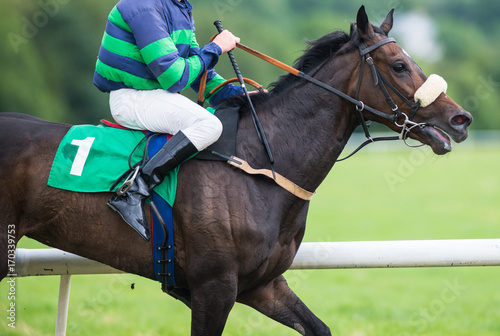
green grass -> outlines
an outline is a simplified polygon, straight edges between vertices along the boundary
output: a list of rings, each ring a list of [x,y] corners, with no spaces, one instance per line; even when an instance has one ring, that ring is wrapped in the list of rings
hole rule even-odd
[[[443,157],[434,157],[426,148],[396,152],[362,152],[346,162],[336,165],[312,201],[305,241],[329,241],[500,238],[500,148],[470,148],[459,145],[453,153]],[[487,336],[500,335],[500,314],[499,267],[480,268],[442,268],[288,271],[286,276],[290,285],[317,315],[330,326],[334,335],[362,336],[366,335],[397,336]],[[68,335],[190,335],[190,311],[180,303],[162,293],[159,284],[131,275],[73,276],[70,303]],[[0,283],[0,335],[50,335],[54,333],[59,279],[54,277],[17,278],[16,291],[17,322],[14,330],[7,326],[7,283]],[[293,331],[242,305],[236,305],[229,318],[224,335],[299,335]],[[26,239],[21,242],[21,247],[40,247],[37,243]]]

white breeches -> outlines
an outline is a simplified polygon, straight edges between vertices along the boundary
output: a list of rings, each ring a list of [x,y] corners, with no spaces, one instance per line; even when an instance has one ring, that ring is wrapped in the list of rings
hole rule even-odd
[[[189,99],[177,93],[171,93],[165,90],[147,90],[121,89],[116,91],[112,91],[110,95],[110,107],[112,116],[117,123],[128,128],[139,130],[148,130],[157,133],[164,133],[174,135],[181,130],[200,152],[213,143],[220,137],[222,130],[222,125],[219,119],[206,110]]]

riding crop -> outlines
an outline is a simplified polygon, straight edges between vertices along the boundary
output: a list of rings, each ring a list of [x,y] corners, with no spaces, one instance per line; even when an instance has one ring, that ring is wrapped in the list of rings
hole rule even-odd
[[[246,85],[232,51],[230,51],[227,53],[234,69],[239,82],[244,91],[244,94],[247,98],[250,109],[251,115],[256,129],[260,140],[263,144],[270,161],[272,168],[274,164],[274,157],[271,150],[267,137],[265,133],[262,125],[258,117],[254,107],[253,103],[247,90]],[[221,21],[217,19],[214,23],[220,34],[223,30],[223,27]]]

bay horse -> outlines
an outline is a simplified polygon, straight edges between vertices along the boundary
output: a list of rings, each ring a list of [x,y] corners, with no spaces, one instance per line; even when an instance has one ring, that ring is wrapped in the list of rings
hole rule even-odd
[[[221,335],[229,313],[236,301],[245,304],[304,335],[331,335],[330,329],[312,313],[288,286],[283,274],[290,266],[303,239],[309,202],[298,198],[282,189],[267,178],[247,175],[223,162],[205,162],[192,160],[183,164],[178,177],[179,185],[173,210],[176,249],[175,266],[178,295],[191,309],[191,336]],[[274,83],[269,93],[260,93],[252,98],[275,155],[275,170],[307,190],[314,191],[332,168],[354,130],[361,122],[356,115],[385,125],[399,134],[411,113],[414,127],[405,135],[430,146],[436,154],[445,154],[451,150],[450,136],[456,143],[466,139],[472,116],[442,92],[427,106],[412,112],[408,105],[427,78],[415,62],[388,36],[393,24],[393,10],[389,13],[380,27],[370,24],[365,9],[361,7],[349,33],[335,31],[313,42],[295,64],[297,69],[318,81],[360,100],[355,104],[311,82],[287,74]],[[7,276],[8,228],[15,227],[15,243],[24,235],[53,247],[95,260],[123,271],[155,280],[151,247],[105,204],[112,195],[108,193],[87,194],[70,192],[47,187],[50,166],[59,143],[71,125],[48,122],[23,114],[1,113],[0,121],[0,279]],[[257,137],[246,102],[242,100],[236,154],[259,168],[270,164]],[[387,103],[391,95],[395,104],[400,107],[399,114],[394,114],[394,105]],[[397,94],[382,92],[382,82]],[[376,65],[363,72],[363,62]]]

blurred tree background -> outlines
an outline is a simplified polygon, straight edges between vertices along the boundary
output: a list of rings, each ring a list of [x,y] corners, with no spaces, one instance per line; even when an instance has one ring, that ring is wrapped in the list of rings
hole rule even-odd
[[[427,75],[437,72],[449,82],[449,95],[475,116],[474,129],[500,129],[500,123],[500,62],[500,21],[496,18],[500,13],[500,2],[492,0],[478,2],[467,0],[416,1],[408,0],[367,1],[315,0],[306,1],[294,0],[254,1],[232,0],[201,1],[192,0],[199,42],[204,45],[215,32],[213,21],[221,19],[225,27],[241,37],[243,43],[289,64],[302,54],[306,40],[312,40],[339,28],[348,31],[350,23],[354,21],[359,6],[364,3],[372,23],[380,24],[389,10],[396,8],[395,25],[393,35],[419,64]],[[28,113],[51,121],[74,123],[95,123],[102,118],[109,118],[108,95],[98,91],[92,84],[94,66],[108,14],[117,0],[42,0],[36,1],[2,0],[0,15],[0,111]],[[266,85],[278,78],[284,72],[241,51],[236,51],[235,55],[244,75]],[[227,59],[223,57],[216,69],[227,78],[235,76]]]

